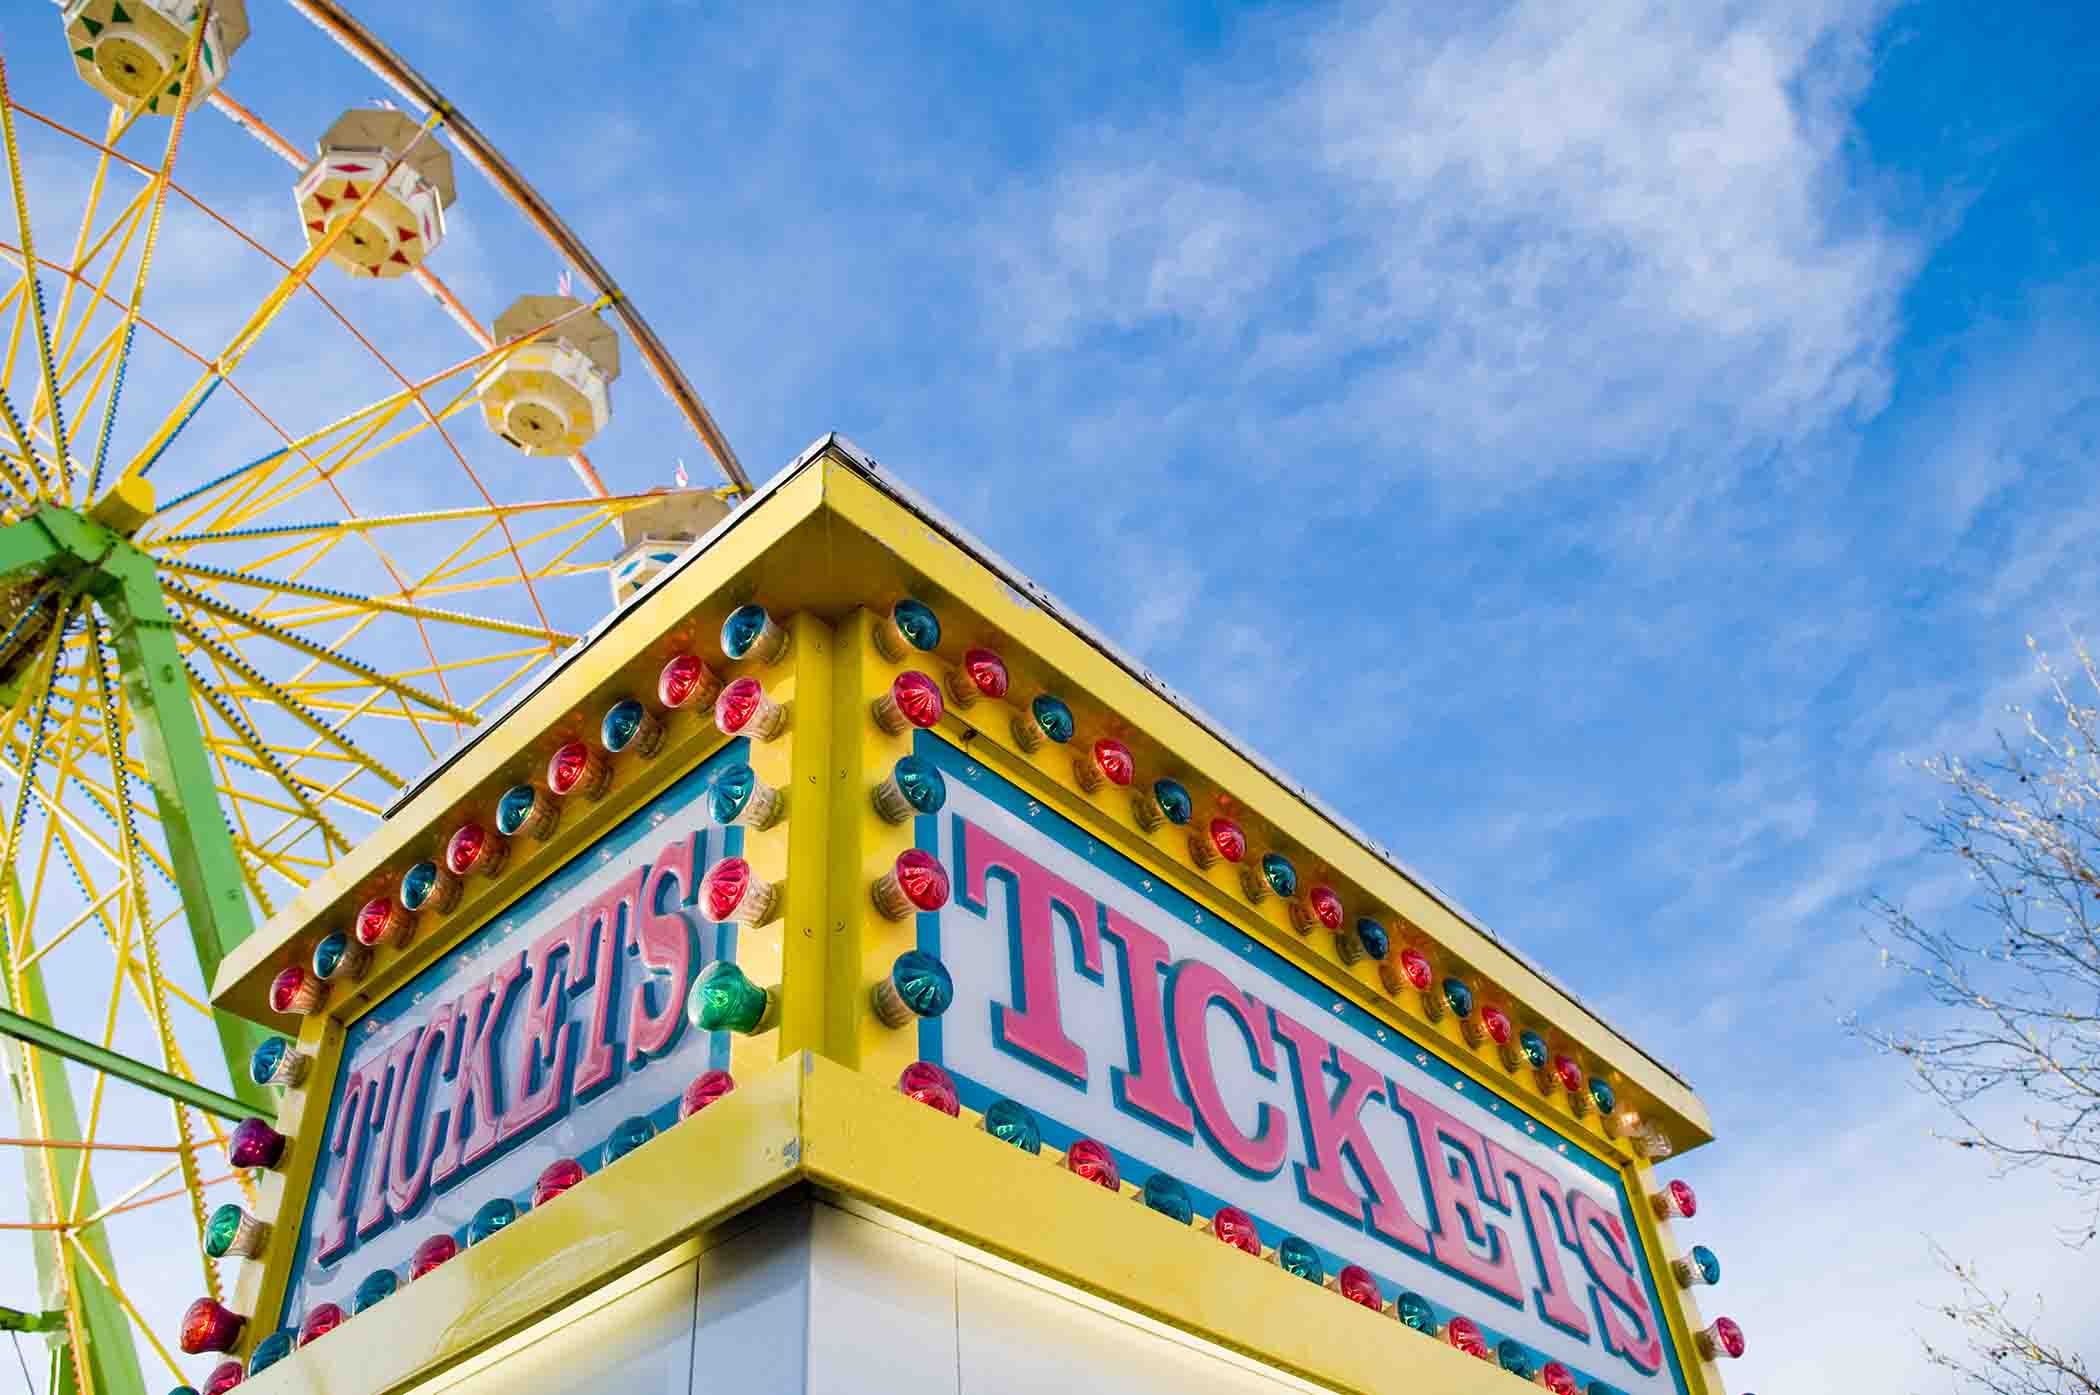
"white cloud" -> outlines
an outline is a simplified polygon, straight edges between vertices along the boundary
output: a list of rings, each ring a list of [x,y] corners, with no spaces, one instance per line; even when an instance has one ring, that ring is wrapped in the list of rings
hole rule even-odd
[[[1263,29],[1170,116],[1081,142],[1056,178],[1017,193],[984,232],[1006,277],[992,313],[1017,317],[1024,347],[1064,346],[1144,328],[1219,349],[1218,379],[1185,388],[1234,413],[1233,398],[1260,393],[1271,453],[1316,476],[1318,446],[1375,435],[1436,469],[1500,487],[1635,456],[1723,459],[1750,439],[1795,438],[1881,407],[1889,381],[1883,357],[1918,249],[1879,218],[1845,178],[1851,107],[1862,89],[1872,8],[1845,4],[1696,8],[1620,0],[1578,8],[1525,2],[1451,21],[1421,7],[1356,8],[1314,30]],[[1298,401],[1276,431],[1273,392]]]

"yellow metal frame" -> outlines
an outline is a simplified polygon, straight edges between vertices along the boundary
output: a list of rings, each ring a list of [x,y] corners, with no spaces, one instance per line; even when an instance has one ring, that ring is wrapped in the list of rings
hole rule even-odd
[[[988,702],[944,717],[940,734],[1407,1037],[1540,1117],[1619,1172],[1692,1395],[1720,1395],[1719,1373],[1696,1356],[1697,1310],[1669,1277],[1675,1245],[1644,1204],[1656,1181],[1634,1148],[1459,1033],[1384,987],[1373,963],[1344,964],[1328,936],[1300,936],[1276,900],[1251,905],[1230,866],[1201,871],[1187,856],[1184,829],[1142,830],[1125,791],[1084,792],[1071,763],[1093,736],[1111,732],[1131,746],[1144,778],[1173,773],[1207,806],[1230,808],[1256,848],[1286,848],[1305,876],[1418,931],[1444,971],[1463,974],[1613,1082],[1622,1100],[1687,1148],[1711,1137],[1707,1113],[1689,1088],[1558,989],[915,512],[833,444],[745,508],[703,551],[664,577],[224,963],[213,993],[219,1007],[265,1021],[268,981],[439,845],[463,818],[484,816],[504,787],[541,776],[548,754],[620,697],[653,694],[656,671],[671,652],[701,652],[724,678],[748,671],[791,711],[786,733],[750,748],[759,777],[788,796],[787,815],[769,831],[746,831],[745,855],[759,876],[784,884],[783,912],[759,932],[739,932],[740,966],[782,996],[775,1028],[735,1043],[736,1093],[418,1283],[378,1370],[365,1343],[337,1358],[325,1341],[284,1363],[305,1389],[370,1395],[411,1386],[771,1192],[801,1180],[868,1202],[1319,1383],[1343,1390],[1387,1389],[1415,1377],[1455,1391],[1504,1389],[1498,1372],[1404,1329],[1334,1297],[1151,1214],[896,1095],[892,1081],[914,1054],[915,1033],[885,1030],[869,1009],[869,990],[911,934],[874,913],[867,888],[912,837],[874,814],[870,791],[911,738],[881,733],[867,707],[906,666],[946,676],[941,654],[890,663],[874,644],[875,613],[907,594],[930,603],[943,620],[942,656],[985,643],[1006,657],[1016,699],[1054,691],[1079,714],[1079,739],[1026,754],[1007,729],[1016,705]],[[474,880],[444,925],[382,955],[360,988],[301,1024],[301,1047],[317,1057],[305,1088],[288,1093],[278,1126],[294,1139],[294,1162],[263,1193],[264,1219],[284,1218],[235,1299],[244,1312],[276,1312],[346,1025],[720,745],[707,721],[673,712],[666,747],[650,762],[619,756],[602,800],[564,802],[560,827],[545,844],[518,846],[499,881]],[[730,609],[755,598],[790,626],[791,648],[777,665],[720,664],[712,641]],[[605,1262],[572,1267],[563,1257],[610,1227]],[[568,1275],[558,1294],[527,1282],[541,1264]]]

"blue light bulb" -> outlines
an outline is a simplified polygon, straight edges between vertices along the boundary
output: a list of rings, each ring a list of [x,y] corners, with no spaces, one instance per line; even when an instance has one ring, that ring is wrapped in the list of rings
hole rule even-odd
[[[605,1147],[605,1160],[609,1163],[631,1152],[654,1138],[657,1128],[647,1116],[633,1116],[619,1123],[608,1137]]]
[[[749,802],[757,784],[757,776],[749,765],[740,763],[724,769],[716,778],[709,792],[709,813],[714,822],[725,826],[733,823]]]
[[[764,608],[755,604],[748,604],[735,609],[725,621],[721,635],[722,648],[726,656],[733,660],[740,660],[750,653],[770,623],[770,617]]]
[[[352,1303],[352,1314],[360,1314],[393,1294],[399,1286],[399,1276],[391,1269],[382,1269],[373,1272],[360,1282],[354,1292]]]
[[[941,635],[940,625],[933,611],[923,603],[910,597],[899,601],[893,609],[892,618],[898,629],[912,647],[922,651],[932,651],[939,646]]]
[[[1162,1172],[1155,1172],[1146,1181],[1142,1190],[1142,1198],[1146,1207],[1182,1223],[1191,1222],[1193,1215],[1193,1203],[1186,1185],[1179,1180]]]
[[[250,1066],[251,1078],[256,1085],[265,1086],[273,1082],[287,1053],[292,1049],[290,1042],[281,1036],[271,1036],[260,1042],[252,1053]]]
[[[1062,700],[1044,693],[1031,700],[1030,709],[1033,719],[1048,739],[1059,744],[1071,741],[1076,729],[1075,722],[1070,709]]]
[[[262,1339],[256,1346],[251,1356],[248,1367],[248,1375],[252,1377],[283,1359],[292,1352],[295,1335],[289,1331],[279,1330]]]
[[[1161,812],[1168,823],[1178,826],[1186,825],[1193,816],[1193,803],[1188,791],[1178,781],[1164,778],[1155,781],[1152,792]]]
[[[539,796],[531,784],[520,784],[507,789],[498,802],[495,819],[498,832],[507,838],[517,835],[534,811]]]
[[[518,1203],[508,1197],[496,1197],[485,1203],[474,1213],[468,1228],[468,1241],[470,1245],[480,1243],[515,1221],[521,1213]]]
[[[953,1003],[954,989],[951,974],[937,957],[918,950],[909,950],[898,956],[892,970],[892,983],[899,996],[915,1015],[922,1017],[939,1017]]]
[[[1027,1108],[1010,1099],[1002,1098],[994,1101],[986,1111],[983,1123],[986,1132],[1030,1154],[1039,1154],[1041,1147],[1040,1129],[1035,1117]]]
[[[625,749],[639,732],[647,713],[638,700],[627,698],[617,702],[606,711],[601,723],[602,743],[607,751],[617,753]]]
[[[400,890],[400,901],[405,910],[418,911],[429,899],[437,884],[438,870],[434,862],[425,861],[415,864],[403,877]]]
[[[944,777],[932,763],[918,756],[907,756],[898,760],[893,768],[893,777],[900,792],[915,811],[922,814],[936,813],[944,806],[946,794]]]

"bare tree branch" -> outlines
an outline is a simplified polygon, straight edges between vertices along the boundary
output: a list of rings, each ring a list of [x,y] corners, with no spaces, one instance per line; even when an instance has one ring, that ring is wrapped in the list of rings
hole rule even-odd
[[[2017,743],[2001,736],[1996,759],[1976,764],[1947,755],[1921,765],[1946,791],[1936,815],[1920,821],[1931,850],[1961,861],[1976,890],[1973,912],[1956,929],[1924,924],[1895,902],[1874,897],[1872,934],[1887,964],[1909,974],[1938,1012],[1927,1030],[1891,1030],[1849,1023],[1860,1036],[1907,1061],[1919,1087],[1942,1103],[1956,1126],[1948,1141],[1989,1155],[2002,1172],[2043,1167],[2058,1180],[2084,1219],[2065,1238],[2081,1246],[2100,1234],[2100,668],[2081,644],[2074,665],[2060,668],[2036,649],[2036,662],[2051,694],[2042,714],[2017,709],[2023,731]],[[2042,1300],[2025,1310],[1935,1247],[1935,1254],[1957,1282],[1959,1297],[1938,1310],[1962,1335],[1961,1350],[1926,1341],[1926,1357],[1971,1389],[1998,1395],[2100,1395],[2100,1386],[2081,1355],[2036,1336]],[[2008,1099],[2018,1101],[2016,1123],[2002,1123]]]

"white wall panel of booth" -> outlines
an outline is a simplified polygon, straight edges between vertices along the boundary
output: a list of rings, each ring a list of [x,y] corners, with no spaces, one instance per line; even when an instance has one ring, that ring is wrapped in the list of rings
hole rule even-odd
[[[416,1395],[795,1395],[882,1391],[935,1395],[1275,1395],[1317,1387],[1142,1318],[1120,1315],[1082,1293],[967,1250],[881,1212],[848,1209],[805,1192],[761,1208],[703,1250],[691,1244],[650,1265],[642,1274],[437,1379]]]

